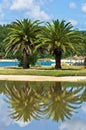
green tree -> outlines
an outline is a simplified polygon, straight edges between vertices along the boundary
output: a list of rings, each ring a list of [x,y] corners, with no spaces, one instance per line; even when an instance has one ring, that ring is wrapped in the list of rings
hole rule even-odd
[[[54,54],[56,63],[55,68],[57,69],[61,69],[61,61],[62,53],[68,51],[66,50],[70,50],[77,51],[80,46],[79,44],[80,44],[82,39],[78,32],[78,31],[73,30],[73,27],[70,22],[66,22],[65,20],[60,21],[58,20],[53,20],[53,22],[52,23],[48,22],[46,26],[46,27],[43,28],[40,35],[39,36],[42,41],[42,44],[38,45],[38,47],[41,46],[47,46],[48,50]],[[76,47],[77,45],[77,49]]]
[[[76,112],[76,110],[81,104],[83,100],[81,97],[83,88],[82,86],[75,87],[71,87],[71,85],[69,84],[65,86],[60,83],[62,82],[44,82],[46,83],[40,82],[6,82],[4,83],[5,85],[4,90],[0,90],[7,96],[4,97],[8,97],[4,100],[8,103],[11,118],[18,120],[23,119],[24,122],[30,121],[34,119],[37,120],[43,118],[52,119],[53,121],[57,121],[62,120],[63,122],[66,118],[70,119],[74,112]],[[1,83],[3,84],[3,82]]]
[[[55,121],[59,121],[60,120],[64,121],[66,117],[67,118],[70,119],[73,114],[78,107],[80,107],[81,101],[80,95],[79,93],[81,92],[82,88],[80,87],[75,87],[77,88],[69,87],[71,88],[61,86],[61,82],[55,82],[55,83],[52,87],[48,92],[46,96],[46,103],[45,101],[43,107],[45,108],[45,112],[46,114],[48,119],[50,119],[50,118]]]
[[[81,55],[85,56],[84,57],[84,66],[86,69],[86,31],[83,31],[81,32],[83,37],[83,42],[82,47],[83,45],[83,50],[81,51]]]
[[[6,44],[6,50],[7,54],[9,52],[13,52],[15,54],[18,52],[22,52],[23,56],[23,68],[28,68],[30,67],[29,58],[30,54],[31,54],[35,47],[35,44],[34,43],[38,42],[37,39],[37,35],[40,29],[39,24],[41,23],[37,20],[33,22],[31,20],[25,19],[23,20],[17,20],[14,22],[13,23],[11,27],[10,28],[10,32],[7,37],[4,41]]]
[[[6,86],[5,89],[5,93],[8,98],[7,100],[6,98],[6,102],[9,103],[10,113],[11,111],[10,117],[13,119],[18,120],[23,119],[24,122],[26,122],[29,120],[30,122],[32,119],[36,119],[36,120],[40,119],[41,112],[40,107],[38,96],[35,91],[36,90],[31,88],[29,83],[27,82],[26,82],[21,86],[23,87],[17,86],[10,86],[12,87]]]
[[[11,25],[0,25],[0,58],[4,58],[5,56],[5,45],[4,47],[3,41],[6,37],[9,31],[8,27]]]

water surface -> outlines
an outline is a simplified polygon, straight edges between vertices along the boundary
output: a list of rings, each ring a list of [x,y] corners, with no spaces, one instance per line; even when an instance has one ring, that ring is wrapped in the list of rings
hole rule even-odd
[[[78,83],[56,82],[28,82],[4,81],[0,81],[0,130],[27,130],[76,130],[86,130],[86,83],[82,82],[83,83],[77,82]]]

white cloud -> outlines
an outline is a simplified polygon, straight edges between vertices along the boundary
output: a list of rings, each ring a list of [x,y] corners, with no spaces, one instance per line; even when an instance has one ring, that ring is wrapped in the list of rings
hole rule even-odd
[[[44,11],[40,9],[40,6],[36,6],[32,8],[31,9],[31,10],[27,12],[26,13],[27,16],[29,16],[34,19],[37,19],[40,20],[38,19],[43,20],[49,20],[51,17]]]
[[[4,95],[2,95],[4,94],[0,95],[0,115],[1,119],[0,117],[0,123],[4,124],[4,126],[9,126],[11,124],[12,120],[11,120],[9,116],[8,118],[8,112],[6,108],[5,103],[3,99],[4,99]]]
[[[86,122],[78,118],[75,118],[75,119],[63,122],[59,127],[59,130],[86,130]]]
[[[50,17],[45,11],[41,9],[41,4],[42,6],[43,2],[39,0],[39,2],[36,0],[14,0],[12,3],[12,5],[10,7],[11,10],[19,10],[20,11],[25,10],[26,13],[25,14],[29,17],[30,15],[30,18],[36,19],[47,20],[51,19],[51,15]]]
[[[28,121],[29,122],[25,122],[22,120],[16,121],[12,119],[7,115],[9,115],[8,108],[6,105],[6,103],[3,99],[5,98],[3,94],[1,95],[0,96],[0,126],[2,126],[2,123],[4,127],[9,126],[13,124],[16,124],[20,126],[20,127],[24,127],[28,125],[30,122]]]
[[[83,3],[81,8],[82,12],[86,13],[86,3]]]
[[[74,26],[76,26],[78,23],[79,22],[73,19],[69,19],[68,22],[72,22],[70,23]]]
[[[29,9],[33,6],[34,2],[33,0],[14,0],[12,3],[11,7],[9,8],[12,10],[16,10]]]
[[[69,4],[69,8],[74,9],[76,9],[76,3],[72,2],[70,3]]]
[[[20,127],[24,127],[28,125],[30,122],[28,121],[29,122],[25,122],[22,120],[18,120],[20,121],[15,121],[14,123],[19,125]]]
[[[9,126],[12,122],[12,119],[7,115],[8,113],[6,110],[3,114],[2,112],[3,115],[1,116],[3,116],[1,120],[1,121],[5,126]]]
[[[86,114],[86,105],[83,105],[81,108],[84,113]]]

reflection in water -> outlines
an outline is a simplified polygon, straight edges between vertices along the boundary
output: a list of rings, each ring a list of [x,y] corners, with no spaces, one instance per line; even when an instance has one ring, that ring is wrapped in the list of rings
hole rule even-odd
[[[28,83],[26,81],[24,85],[21,89],[19,87],[15,86],[14,86],[10,88],[7,86],[6,87],[5,91],[8,98],[8,100],[6,100],[10,105],[11,112],[10,116],[14,119],[18,120],[22,118],[23,118],[24,121],[26,121],[34,119],[39,119],[40,117],[41,112],[40,107],[40,105],[38,97],[36,95],[36,91],[30,87]]]
[[[84,90],[81,96],[81,100],[84,102],[86,102],[86,87],[84,87]]]
[[[82,87],[70,87],[62,85],[61,82],[45,82],[47,83],[39,82],[22,82],[7,82],[9,83],[5,83],[4,89],[1,89],[3,87],[0,87],[0,94],[1,93],[3,92],[6,96],[7,98],[4,100],[9,104],[10,114],[11,112],[10,117],[16,120],[24,119],[22,120],[25,122],[30,121],[34,119],[36,119],[37,120],[42,118],[51,119],[54,121],[58,121],[60,120],[64,121],[66,118],[70,119],[73,113],[77,111],[75,110],[80,107],[80,105],[84,99],[86,100],[85,96],[86,90]]]
[[[69,118],[71,117],[73,112],[75,112],[75,109],[78,108],[81,103],[80,99],[80,95],[79,93],[81,90],[81,88],[73,89],[73,87],[72,87],[68,89],[69,88],[64,88],[62,87],[60,82],[56,82],[54,86],[52,88],[47,94],[46,96],[47,102],[45,103],[44,104],[45,107],[46,105],[45,110],[48,118],[54,119],[52,120],[57,121],[60,119],[63,121],[65,120],[65,118],[71,119]]]

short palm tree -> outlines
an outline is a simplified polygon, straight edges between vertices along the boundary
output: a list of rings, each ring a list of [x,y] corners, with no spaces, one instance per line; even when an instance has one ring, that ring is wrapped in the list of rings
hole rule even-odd
[[[40,22],[37,20],[33,22],[31,20],[25,19],[23,20],[16,20],[9,29],[10,29],[10,32],[7,37],[4,41],[6,44],[6,50],[7,54],[9,52],[13,52],[14,54],[21,51],[23,55],[23,68],[27,68],[31,67],[29,65],[29,56],[35,47],[34,43],[37,41],[37,36],[36,38],[38,31],[39,33],[40,28],[39,26]]]
[[[65,52],[70,49],[70,51],[73,50],[75,51],[76,49],[75,49],[77,45],[77,49],[80,46],[79,43],[81,43],[82,38],[79,36],[78,31],[74,31],[73,28],[73,27],[70,22],[66,22],[65,20],[60,21],[58,20],[53,20],[53,22],[52,23],[48,22],[46,26],[45,28],[44,26],[44,30],[43,28],[40,35],[39,34],[41,41],[42,39],[42,42],[39,46],[38,44],[38,48],[40,46],[47,46],[48,50],[54,54],[56,63],[55,68],[57,69],[61,69],[61,57],[63,52]]]

